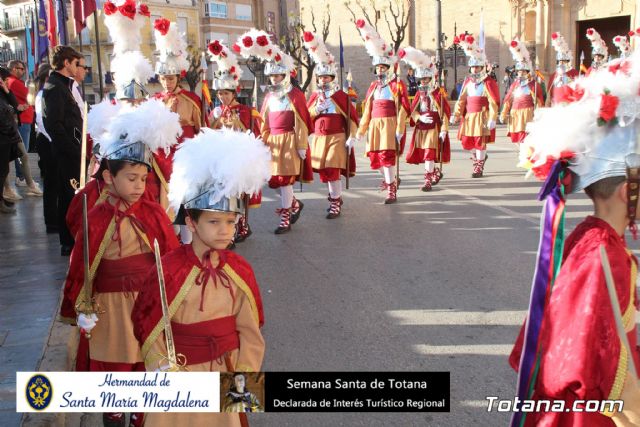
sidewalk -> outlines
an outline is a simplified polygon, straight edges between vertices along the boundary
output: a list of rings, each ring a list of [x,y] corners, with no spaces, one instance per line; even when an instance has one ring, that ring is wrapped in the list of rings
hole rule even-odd
[[[51,331],[51,321],[57,311],[61,286],[67,269],[68,259],[59,255],[58,235],[46,234],[43,218],[42,197],[27,197],[16,203],[17,214],[0,215],[0,241],[4,244],[0,260],[0,425],[10,427],[20,425],[21,414],[15,413],[16,371],[36,371],[43,362],[44,347]],[[40,181],[37,154],[30,154],[30,165],[36,181]],[[9,180],[14,185],[15,179],[12,165]],[[20,389],[19,394],[25,391]]]

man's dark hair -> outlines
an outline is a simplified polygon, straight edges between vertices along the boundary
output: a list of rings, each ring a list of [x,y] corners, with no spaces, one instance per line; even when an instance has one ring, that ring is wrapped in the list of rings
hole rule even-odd
[[[98,171],[94,174],[94,178],[102,180],[102,175],[105,170],[109,170],[112,176],[116,176],[127,164],[135,165],[140,164],[148,168],[145,164],[123,160],[111,160],[103,159],[100,164]]]
[[[12,75],[11,74],[10,71],[6,68],[4,67],[0,67],[0,77],[1,79],[5,79]]]
[[[607,199],[613,195],[618,186],[622,183],[626,181],[626,176],[618,176],[616,177],[611,177],[602,179],[588,186],[584,190],[591,200],[599,199]]]
[[[36,75],[38,91],[42,89],[51,71],[52,67],[48,64],[44,63],[39,66],[37,75]]]
[[[63,69],[65,61],[71,61],[82,58],[82,55],[70,46],[59,45],[54,48],[51,58],[51,64],[56,71]]]
[[[192,219],[192,221],[196,222],[197,223],[203,211],[204,210],[196,209],[187,209],[187,211],[188,217]]]

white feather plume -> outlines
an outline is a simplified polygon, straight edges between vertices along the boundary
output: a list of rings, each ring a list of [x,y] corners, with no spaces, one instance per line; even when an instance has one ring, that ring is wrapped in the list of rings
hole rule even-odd
[[[625,35],[618,35],[613,38],[613,42],[614,44],[619,50],[622,54],[628,55],[631,51],[631,47],[629,42],[629,38]]]
[[[271,35],[264,31],[253,28],[239,36],[235,44],[239,50],[239,52],[244,58],[248,58],[252,56],[259,58],[265,61],[271,60],[280,48],[272,43],[271,39]],[[250,47],[246,45],[249,44],[244,42],[245,39],[251,39]],[[257,40],[260,39],[261,43]]]
[[[173,56],[173,59],[181,70],[187,70],[189,67],[189,62],[187,59],[187,44],[184,34],[179,33],[177,24],[174,22],[170,22],[169,28],[166,34],[163,35],[159,30],[154,30],[156,48],[159,52],[159,62],[165,62],[169,56]]]
[[[249,133],[238,132],[229,129],[215,130],[207,128],[193,138],[183,143],[175,153],[168,197],[171,207],[177,212],[181,204],[192,199],[208,189],[215,186],[217,199],[214,203],[224,197],[239,197],[242,193],[253,194],[259,191],[271,176],[271,157],[270,152],[263,142]]]
[[[484,50],[480,48],[475,37],[471,34],[464,34],[459,36],[459,41],[462,48],[466,56],[474,58],[480,62],[486,62],[486,56]]]
[[[554,49],[557,53],[560,53],[569,57],[571,56],[571,52],[567,43],[564,37],[558,32],[554,32],[551,37],[552,39],[552,45]]]
[[[514,38],[510,45],[509,44],[509,49],[515,62],[521,62],[530,63],[530,55],[528,50],[524,44],[517,38]]]
[[[155,74],[154,70],[148,59],[144,57],[140,51],[129,51],[116,55],[111,62],[110,71],[114,73],[114,83],[118,86],[123,86],[129,84],[133,80],[143,85],[147,83]]]
[[[588,28],[586,35],[590,41],[593,49],[598,49],[603,52],[605,57],[607,56],[608,52],[608,48],[604,40],[602,39],[600,34],[593,28]]]
[[[305,32],[303,35],[303,43],[305,48],[315,63],[320,64],[326,64],[330,65],[335,63],[335,57],[328,49],[320,36],[312,32]]]
[[[111,144],[118,142],[121,135],[127,135],[126,140],[131,142],[142,141],[154,153],[163,150],[168,153],[170,148],[177,143],[177,139],[182,133],[179,115],[169,110],[161,100],[151,99],[134,108],[123,112],[112,118],[105,135],[100,145],[101,154],[109,153]]]
[[[228,72],[233,75],[237,76],[236,81],[239,81],[242,76],[243,71],[238,62],[237,55],[223,43],[217,40],[214,40],[210,43],[207,51],[211,60],[217,64],[219,72]],[[212,51],[212,45],[217,45],[221,49],[219,54],[214,54]]]
[[[377,56],[380,57],[386,56],[393,57],[393,47],[386,43],[375,29],[369,23],[361,19],[356,21],[356,26],[364,42],[368,54],[373,57]]]
[[[98,104],[93,105],[88,113],[87,122],[87,131],[95,143],[99,143],[107,129],[111,121],[120,111],[122,107],[122,103],[112,103],[110,100],[106,99]]]
[[[414,69],[423,68],[430,68],[432,65],[432,61],[431,57],[420,50],[410,46],[407,46],[399,51],[399,56],[401,60]]]
[[[134,51],[139,50],[142,42],[141,35],[141,30],[144,25],[146,20],[144,16],[138,13],[131,19],[121,14],[120,11],[117,11],[110,15],[104,14],[104,21],[114,45],[114,54],[118,54],[129,51]],[[122,5],[124,1],[114,2],[118,6]]]

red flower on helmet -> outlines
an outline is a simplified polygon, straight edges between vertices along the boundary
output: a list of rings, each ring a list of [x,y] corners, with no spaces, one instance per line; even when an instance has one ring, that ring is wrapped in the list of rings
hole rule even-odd
[[[240,53],[241,51],[241,47],[236,43],[235,42],[232,46],[232,50],[237,53]]]
[[[310,42],[314,40],[314,36],[313,33],[309,32],[310,31],[305,31],[303,34],[303,40],[306,42]]]
[[[455,45],[456,44],[459,44],[460,42],[460,38],[457,36],[455,36],[453,41]]]
[[[555,32],[553,33],[552,33],[551,37],[554,41],[555,40],[559,37],[559,33]]]
[[[139,7],[138,11],[141,15],[145,16],[150,17],[150,11],[147,5],[145,4],[141,4]]]
[[[618,44],[621,40],[621,37],[620,36],[616,36],[614,39],[614,42],[618,42]]]
[[[266,53],[267,53],[268,56],[271,56],[273,52],[272,49],[268,49]]]
[[[235,66],[232,66],[229,70],[229,72],[233,74],[234,72],[235,74],[236,70]]]
[[[365,24],[365,21],[362,19],[358,19],[356,22],[356,27],[359,28],[363,28]]]
[[[164,18],[159,18],[154,21],[154,29],[158,31],[163,36],[167,34],[170,27],[170,22],[168,19]]]
[[[253,44],[253,40],[251,37],[247,36],[242,39],[242,41],[243,45],[247,48],[251,47]]]
[[[593,28],[589,28],[586,33],[590,36],[594,34],[594,30]]]
[[[222,52],[223,48],[223,47],[218,40],[216,40],[208,45],[208,50],[214,55],[218,55]]]
[[[615,124],[616,114],[619,103],[619,98],[613,95],[611,95],[609,90],[605,90],[605,92],[601,98],[601,102],[599,111],[598,124],[602,125],[610,123]]]
[[[518,46],[518,42],[516,40],[512,40],[511,45],[512,48],[516,48]]]
[[[111,15],[117,11],[119,9],[118,8],[113,2],[109,1],[108,1],[104,3],[104,11],[107,16]]]
[[[122,15],[123,15],[133,20],[135,16],[137,10],[135,1],[129,0],[127,0],[124,4],[118,7],[118,9]]]
[[[405,57],[406,53],[404,49],[400,49],[398,53],[399,58],[401,59]]]
[[[268,45],[269,41],[267,37],[265,35],[261,35],[256,38],[256,42],[259,46],[263,47],[267,45]]]
[[[280,54],[276,54],[274,58],[276,62],[279,62],[282,58]]]
[[[468,35],[467,37],[466,35],[465,41],[470,44],[473,44],[475,40],[473,36],[472,35]]]
[[[629,31],[628,34],[629,37],[633,37],[635,33],[633,32],[635,31]]]

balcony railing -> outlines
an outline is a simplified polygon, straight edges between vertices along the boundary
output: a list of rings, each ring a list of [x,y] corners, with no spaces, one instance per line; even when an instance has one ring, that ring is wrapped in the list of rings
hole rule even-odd
[[[10,17],[5,16],[5,17],[0,18],[0,29],[4,31],[8,31],[23,30],[25,29],[25,18],[22,16],[8,16]]]
[[[14,60],[19,60],[24,61],[26,60],[25,55],[25,51],[21,49],[14,51],[7,49],[2,49],[0,52],[0,63],[5,66],[9,61]]]

